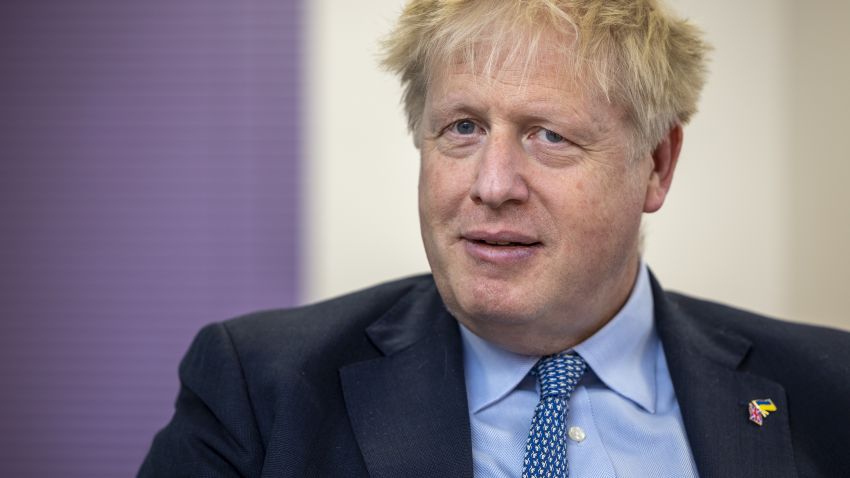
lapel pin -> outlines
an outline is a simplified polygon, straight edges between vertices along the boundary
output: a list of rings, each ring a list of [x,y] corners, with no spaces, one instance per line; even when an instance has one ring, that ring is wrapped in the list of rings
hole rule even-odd
[[[777,408],[771,399],[754,399],[748,403],[749,420],[759,426],[762,426],[765,418],[772,412],[777,411]]]

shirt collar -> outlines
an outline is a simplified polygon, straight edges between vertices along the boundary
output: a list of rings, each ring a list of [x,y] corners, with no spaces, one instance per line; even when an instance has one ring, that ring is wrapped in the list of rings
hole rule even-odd
[[[633,401],[649,412],[655,414],[656,404],[656,364],[660,343],[654,327],[654,305],[648,269],[642,262],[637,279],[628,300],[615,317],[592,336],[574,347],[575,351],[581,355],[595,374],[608,388]]]
[[[468,403],[470,413],[476,413],[486,407],[498,401],[517,387],[527,375],[540,357],[517,354],[501,348],[479,337],[460,324],[464,355],[464,364]]]
[[[655,367],[659,343],[654,327],[653,299],[649,279],[648,269],[641,263],[636,281],[628,300],[615,317],[592,336],[573,349],[581,355],[598,378],[611,390],[633,401],[650,413],[655,413],[656,395],[656,371]],[[501,348],[479,337],[460,324],[464,355],[464,364],[469,412],[475,413],[500,400],[520,384],[540,357],[517,354]]]

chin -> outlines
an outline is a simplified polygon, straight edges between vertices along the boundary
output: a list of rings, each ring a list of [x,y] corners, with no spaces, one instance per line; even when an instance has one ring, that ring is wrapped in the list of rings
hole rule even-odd
[[[532,299],[533,295],[524,290],[521,286],[500,281],[495,281],[477,278],[467,280],[464,284],[449,285],[445,291],[438,282],[438,286],[449,310],[453,315],[471,328],[476,328],[475,324],[495,326],[518,326],[527,324],[534,321],[539,314],[535,305],[540,303]]]

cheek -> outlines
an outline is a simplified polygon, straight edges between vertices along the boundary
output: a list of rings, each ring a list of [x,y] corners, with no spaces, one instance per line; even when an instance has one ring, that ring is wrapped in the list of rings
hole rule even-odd
[[[461,169],[451,162],[438,159],[423,158],[421,162],[419,180],[419,209],[423,219],[430,223],[437,222],[443,222],[457,214],[463,200],[467,196],[463,173]]]
[[[612,245],[616,248],[630,246],[632,240],[637,237],[643,212],[643,204],[642,195],[638,194],[635,182],[629,176],[621,176],[619,181],[614,181],[593,197],[593,209],[596,213],[593,218],[595,235],[608,237],[598,237],[600,241]]]
[[[441,191],[443,184],[441,180],[439,172],[434,169],[423,165],[420,171],[419,184],[419,203],[420,213],[425,220],[424,222],[430,224],[438,214],[436,212],[443,208],[440,203],[444,195]]]
[[[548,185],[549,190],[559,192],[553,195],[557,200],[550,201],[548,209],[553,212],[562,234],[589,247],[601,247],[604,243],[613,241],[622,231],[634,229],[639,222],[642,211],[642,203],[641,196],[635,192],[635,186],[631,179],[624,176],[622,172],[618,171],[618,176],[604,175],[601,170],[579,176],[563,179],[557,183]]]

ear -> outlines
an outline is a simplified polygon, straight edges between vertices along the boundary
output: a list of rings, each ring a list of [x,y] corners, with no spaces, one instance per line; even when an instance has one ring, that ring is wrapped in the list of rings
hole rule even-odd
[[[652,153],[652,168],[647,186],[644,208],[644,212],[653,213],[660,209],[663,204],[672,182],[673,176],[678,159],[683,139],[683,130],[680,124],[675,124],[668,132]]]

